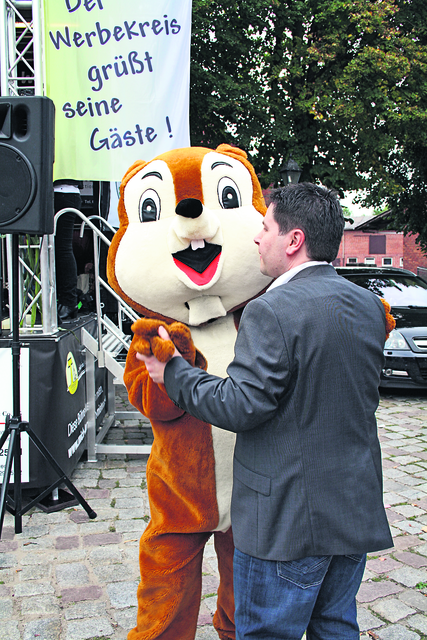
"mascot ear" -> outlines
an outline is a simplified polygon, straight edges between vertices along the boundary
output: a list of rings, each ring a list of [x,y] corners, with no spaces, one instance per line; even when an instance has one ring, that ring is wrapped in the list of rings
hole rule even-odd
[[[121,182],[120,191],[121,197],[123,197],[123,192],[126,185],[133,176],[144,167],[148,164],[146,161],[141,160],[137,160],[130,166],[124,175]]]
[[[246,159],[247,159],[247,153],[243,150],[228,144],[223,143],[219,145],[216,149],[217,152],[222,153],[232,153],[233,155],[242,157]]]
[[[247,153],[243,150],[228,144],[223,143],[216,148],[217,152],[230,156],[239,161],[247,168],[251,175],[253,187],[253,205],[264,217],[267,209],[262,191],[261,185],[255,172],[254,168],[247,158],[248,158]]]
[[[125,187],[131,178],[149,163],[142,160],[138,160],[129,167],[124,176],[121,182],[120,189],[120,198],[118,206],[118,210],[120,225],[120,227],[127,227],[128,223],[127,215],[124,204],[124,191]]]

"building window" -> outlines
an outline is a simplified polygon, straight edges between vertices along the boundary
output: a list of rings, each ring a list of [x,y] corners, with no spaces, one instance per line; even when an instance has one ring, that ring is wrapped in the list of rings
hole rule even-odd
[[[382,260],[382,265],[385,266],[392,266],[393,262],[393,259],[390,257],[383,257]]]
[[[369,254],[386,254],[386,235],[369,235]]]
[[[400,257],[400,266],[402,269],[403,265],[403,257]]]
[[[365,261],[364,259],[365,264],[370,265],[376,265],[375,258],[376,257],[365,257]]]
[[[357,257],[350,257],[348,258],[347,259],[347,264],[357,264]]]

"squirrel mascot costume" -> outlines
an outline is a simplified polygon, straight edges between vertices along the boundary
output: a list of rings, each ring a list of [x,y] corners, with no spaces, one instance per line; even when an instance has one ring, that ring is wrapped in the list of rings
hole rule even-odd
[[[260,229],[266,209],[258,179],[244,151],[223,143],[216,150],[194,147],[169,151],[148,162],[138,161],[129,168],[121,183],[119,207],[120,227],[113,239],[108,256],[107,277],[115,291],[143,317],[132,326],[134,335],[126,361],[124,379],[131,403],[151,421],[154,439],[147,467],[147,483],[151,519],[141,538],[139,555],[141,580],[138,590],[137,627],[128,633],[128,640],[194,640],[201,597],[203,551],[207,541],[213,533],[220,577],[217,605],[213,623],[221,639],[235,639],[232,565],[234,551],[230,521],[234,435],[191,417],[169,399],[163,387],[152,382],[136,353],[154,353],[166,362],[174,348],[159,354],[158,327],[163,323],[179,350],[193,366],[204,368],[217,376],[225,376],[227,367],[233,358],[239,313],[247,301],[261,293],[271,281],[260,273],[258,251],[253,239]]]

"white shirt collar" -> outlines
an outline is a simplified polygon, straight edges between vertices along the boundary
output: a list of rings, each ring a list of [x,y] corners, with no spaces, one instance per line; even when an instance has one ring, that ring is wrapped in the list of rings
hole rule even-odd
[[[304,269],[313,266],[322,265],[326,265],[330,263],[323,261],[309,261],[301,264],[293,268],[279,276],[268,288],[267,291],[268,291],[278,286],[282,285],[286,283],[290,280],[298,273]]]

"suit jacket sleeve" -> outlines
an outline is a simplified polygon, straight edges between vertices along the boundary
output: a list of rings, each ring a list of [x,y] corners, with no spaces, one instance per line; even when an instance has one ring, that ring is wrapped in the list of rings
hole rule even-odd
[[[273,310],[265,300],[259,298],[247,304],[241,320],[235,347],[235,356],[227,371],[228,377],[223,379],[191,367],[181,358],[173,358],[165,367],[165,385],[167,393],[174,402],[189,413],[203,421],[233,432],[245,431],[256,427],[269,419],[276,411],[279,403],[290,383],[291,375],[285,338]]]

